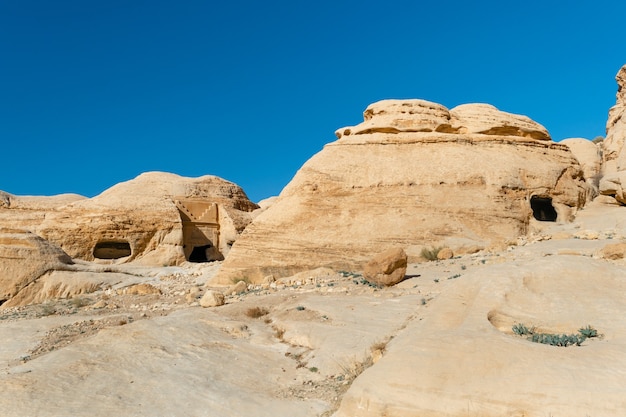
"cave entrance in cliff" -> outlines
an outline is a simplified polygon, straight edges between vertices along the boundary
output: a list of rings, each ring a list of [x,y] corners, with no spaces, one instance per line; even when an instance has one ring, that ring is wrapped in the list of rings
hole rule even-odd
[[[130,256],[132,252],[131,248],[129,243],[124,241],[101,241],[96,244],[94,248],[93,253],[94,258],[101,259],[109,260],[113,259],[117,259]]]
[[[208,251],[210,251],[213,246],[214,245],[208,244],[206,245],[193,247],[193,248],[188,258],[189,262],[198,262],[196,263],[204,262],[208,262],[209,258]]]
[[[541,221],[555,222],[557,219],[557,213],[552,203],[552,198],[546,197],[532,196],[530,202],[531,208],[533,212],[533,216],[536,220]]]

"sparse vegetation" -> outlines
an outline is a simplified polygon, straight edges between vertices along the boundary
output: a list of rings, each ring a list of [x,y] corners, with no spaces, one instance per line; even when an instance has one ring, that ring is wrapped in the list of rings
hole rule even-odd
[[[595,144],[601,143],[603,142],[605,138],[602,136],[597,136],[591,141]]]
[[[512,327],[512,331],[517,335],[521,336],[530,335],[534,334],[535,330],[535,328],[533,327],[529,328],[523,324],[519,323],[521,324],[516,324]]]
[[[462,275],[460,274],[456,274],[447,278],[449,280],[458,278]]]
[[[588,325],[588,326],[585,327],[578,330],[579,333],[583,336],[587,338],[591,338],[598,337],[598,333],[596,329]]]
[[[89,300],[85,298],[81,297],[75,297],[70,300],[70,304],[74,307],[76,308],[80,308],[90,304]]]
[[[429,261],[435,261],[438,259],[437,257],[442,247],[436,247],[428,248],[424,247],[421,252],[421,257]]]
[[[516,335],[523,336],[528,336],[527,338],[530,342],[545,344],[553,346],[565,347],[573,345],[579,346],[588,338],[598,337],[598,331],[590,326],[584,327],[578,330],[578,334],[560,334],[540,333],[536,331],[535,327],[528,327],[521,323],[513,325],[512,330]]]
[[[242,281],[246,284],[249,285],[251,284],[249,277],[245,276],[241,277],[233,277],[231,278],[231,282],[232,284],[236,284],[240,281]]]
[[[318,372],[318,368],[316,367],[310,367],[309,370],[311,372],[316,373]]]
[[[297,311],[301,311],[305,310],[305,307],[303,306],[297,306],[296,309]]]
[[[248,309],[247,310],[245,314],[249,317],[252,318],[258,318],[267,315],[269,312],[269,310],[263,307],[253,307]]]
[[[56,313],[56,309],[53,305],[49,304],[42,304],[41,307],[40,314],[43,316],[48,316],[52,315]]]

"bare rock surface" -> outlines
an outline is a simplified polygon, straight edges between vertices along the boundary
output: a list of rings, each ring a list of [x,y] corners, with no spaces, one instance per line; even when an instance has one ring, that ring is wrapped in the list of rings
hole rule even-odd
[[[374,416],[466,416],[468,412],[483,416],[518,415],[586,415],[621,416],[623,408],[625,326],[623,270],[626,260],[602,256],[602,249],[625,241],[626,229],[622,206],[593,203],[581,210],[574,223],[533,223],[531,232],[504,248],[457,255],[453,259],[407,264],[406,279],[392,287],[373,286],[358,270],[333,271],[324,267],[250,285],[244,293],[225,295],[223,306],[204,310],[197,301],[207,292],[222,290],[211,285],[221,262],[155,268],[128,264],[106,266],[79,261],[71,271],[52,271],[58,282],[71,282],[71,274],[83,274],[98,285],[94,291],[28,305],[0,309],[0,386],[0,409],[10,416],[213,415]],[[519,322],[543,332],[572,333],[590,324],[601,336],[585,340],[581,346],[558,347],[534,343],[514,334],[511,327]]]
[[[366,109],[364,124],[339,131],[341,138],[330,144],[304,164],[271,207],[255,218],[237,242],[216,279],[223,284],[244,276],[257,283],[270,273],[278,277],[322,266],[340,269],[361,269],[371,257],[395,244],[404,247],[410,261],[417,259],[424,246],[448,246],[456,253],[464,253],[472,248],[499,245],[526,233],[534,216],[541,217],[544,209],[553,211],[557,222],[570,222],[577,210],[585,204],[588,188],[579,164],[567,147],[550,141],[540,134],[543,128],[521,116],[517,118],[486,105],[469,105],[457,110],[460,115],[448,121],[445,107],[420,100],[377,102]],[[462,126],[463,117],[469,133],[449,132],[446,122]],[[534,213],[533,198],[545,206]],[[485,112],[484,120],[480,118],[481,108]]]

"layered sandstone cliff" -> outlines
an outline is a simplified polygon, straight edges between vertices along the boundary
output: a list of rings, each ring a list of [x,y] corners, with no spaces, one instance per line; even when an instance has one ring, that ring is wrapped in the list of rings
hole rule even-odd
[[[217,279],[225,284],[235,276],[258,280],[269,274],[284,276],[306,269],[322,266],[358,270],[369,257],[391,246],[403,246],[410,256],[416,257],[424,246],[447,245],[458,251],[502,243],[526,233],[531,222],[541,220],[567,222],[585,202],[588,189],[580,165],[566,146],[552,142],[545,128],[526,117],[498,111],[495,107],[483,104],[468,104],[449,110],[442,105],[421,100],[385,100],[369,106],[364,113],[364,122],[356,126],[338,129],[336,142],[331,143],[305,163],[272,206],[252,222],[234,246]]]

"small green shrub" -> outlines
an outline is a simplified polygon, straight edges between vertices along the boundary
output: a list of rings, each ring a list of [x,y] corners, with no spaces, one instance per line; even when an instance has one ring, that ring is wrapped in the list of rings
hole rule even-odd
[[[578,330],[579,333],[586,338],[591,338],[598,337],[598,333],[596,329],[588,325],[587,327],[582,328]]]
[[[521,336],[534,334],[535,330],[535,328],[533,327],[529,328],[523,324],[519,323],[521,324],[517,324],[513,325],[512,330],[515,334]]]
[[[565,347],[573,345],[580,346],[587,338],[598,337],[598,331],[589,325],[578,330],[578,334],[558,334],[538,333],[534,327],[529,328],[522,323],[513,325],[512,330],[516,335],[523,336],[528,336],[527,338],[530,342],[545,344],[553,346]]]
[[[438,254],[442,248],[443,247],[436,247],[428,248],[424,247],[421,251],[421,257],[429,261],[435,261],[439,258],[437,258]]]
[[[566,347],[572,345],[580,346],[580,345],[586,338],[581,335],[569,334],[571,335],[563,334],[559,335],[555,334],[549,334],[537,333],[528,338],[531,342],[546,344],[553,346]]]
[[[318,368],[316,367],[311,367],[310,366],[309,371],[314,373],[318,372]]]
[[[447,278],[448,280],[455,279],[461,277],[461,274],[456,274]]]
[[[305,309],[305,307],[303,306],[297,306],[296,309],[298,311],[304,311]]]

